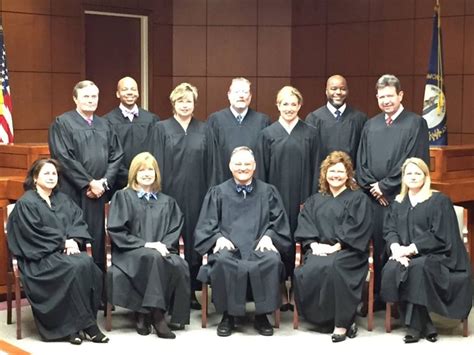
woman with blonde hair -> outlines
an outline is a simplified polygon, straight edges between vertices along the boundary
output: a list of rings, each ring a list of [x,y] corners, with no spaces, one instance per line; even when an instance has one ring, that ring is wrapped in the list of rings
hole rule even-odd
[[[167,120],[161,121],[156,125],[154,155],[158,161],[162,174],[162,184],[163,192],[176,199],[184,215],[183,235],[185,247],[185,257],[189,265],[192,291],[190,302],[193,309],[201,309],[194,292],[201,289],[201,283],[196,280],[202,258],[194,251],[194,231],[204,197],[208,189],[216,183],[216,179],[219,173],[216,161],[217,151],[214,137],[206,122],[202,122],[194,117],[194,111],[198,96],[197,88],[189,83],[181,83],[170,93],[170,101],[173,108],[173,116]]]
[[[438,336],[437,331],[430,317],[429,312],[437,313],[445,317],[464,320],[469,314],[472,304],[471,267],[467,253],[461,239],[457,220],[451,200],[442,193],[431,190],[429,169],[425,162],[418,158],[408,158],[402,166],[402,186],[401,191],[392,204],[384,223],[384,237],[390,257],[382,271],[381,295],[386,302],[398,302],[403,316],[404,323],[407,328],[406,334],[403,339],[405,343],[413,343],[424,337],[431,342],[437,341]]]
[[[355,323],[356,309],[362,298],[362,291],[368,270],[368,245],[372,230],[372,209],[369,198],[358,187],[354,180],[354,173],[350,158],[345,152],[335,151],[328,155],[321,165],[320,176],[320,191],[306,200],[298,220],[298,225],[295,236],[296,241],[301,242],[305,253],[303,265],[295,270],[295,298],[299,312],[309,321],[328,331],[332,331],[332,342],[344,341],[346,337],[353,338],[357,333],[357,327]]]
[[[314,181],[315,173],[317,169],[316,165],[317,151],[316,129],[308,125],[299,118],[298,114],[303,102],[303,98],[299,90],[291,86],[286,86],[279,90],[276,99],[276,105],[279,111],[279,119],[259,133],[256,155],[257,165],[257,177],[262,180],[275,186],[281,195],[290,224],[291,237],[296,229],[297,219],[301,205],[309,196],[317,191],[317,181]],[[294,247],[288,255],[282,255],[288,276],[293,275],[294,259]],[[283,305],[281,310],[291,309],[292,305],[288,303],[289,294],[284,289],[283,294]]]
[[[136,312],[136,332],[141,335],[150,335],[152,324],[159,338],[175,338],[175,334],[169,328],[164,317],[172,309],[171,322],[177,324],[188,324],[190,315],[189,302],[190,293],[188,264],[178,254],[178,242],[183,224],[183,215],[175,200],[161,192],[161,179],[159,167],[154,157],[148,151],[135,156],[130,165],[127,187],[115,193],[111,203],[108,221],[108,229],[112,243],[112,272],[114,276],[111,303],[132,310]],[[120,274],[125,277],[114,277]]]

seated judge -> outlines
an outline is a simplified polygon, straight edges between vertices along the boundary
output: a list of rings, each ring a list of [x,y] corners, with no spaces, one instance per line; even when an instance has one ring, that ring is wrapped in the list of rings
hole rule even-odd
[[[273,312],[281,306],[280,284],[286,278],[281,256],[289,252],[291,244],[289,224],[280,195],[274,186],[253,178],[256,167],[254,155],[250,148],[243,146],[233,149],[229,165],[233,177],[221,184],[211,188],[205,197],[195,233],[195,249],[202,255],[209,253],[208,264],[201,267],[198,278],[202,282],[210,283],[212,288],[212,299],[217,312],[224,314],[217,328],[217,335],[222,336],[230,336],[235,326],[234,317],[245,315],[245,307],[248,296],[255,304],[255,315],[254,326],[260,335],[273,336],[273,329],[267,318],[267,314]]]
[[[322,163],[320,171],[320,191],[306,201],[298,219],[298,225],[294,238],[301,243],[305,253],[303,265],[295,270],[295,297],[299,311],[308,321],[318,325],[322,329],[334,329],[331,338],[333,342],[345,341],[346,337],[353,338],[357,335],[357,327],[354,321],[357,307],[361,300],[363,287],[368,271],[368,245],[372,230],[372,210],[369,199],[358,187],[354,179],[354,172],[350,158],[345,152],[335,151],[328,155]]]
[[[431,342],[437,341],[438,335],[430,316],[431,311],[447,318],[464,319],[468,317],[472,304],[471,268],[468,256],[460,236],[458,223],[452,203],[448,197],[441,193],[430,189],[431,180],[428,166],[420,158],[408,158],[402,166],[402,186],[401,191],[392,204],[384,223],[384,237],[391,257],[382,270],[381,295],[386,302],[398,302],[406,329],[406,334],[403,339],[405,343],[416,343],[422,337]]]
[[[171,313],[171,323],[183,325],[189,324],[190,312],[190,280],[187,262],[178,255],[178,241],[183,225],[183,215],[175,200],[161,192],[161,179],[159,167],[154,157],[148,151],[137,155],[131,162],[127,187],[116,192],[111,202],[108,223],[108,229],[112,242],[112,273],[114,273],[112,303],[136,311],[136,332],[141,335],[150,335],[152,324],[158,337],[170,339],[176,338],[165,320],[165,312]],[[118,273],[125,277],[117,277]]]
[[[8,220],[8,245],[11,252],[17,258],[24,290],[31,306],[36,325],[42,339],[46,341],[57,340],[65,340],[77,345],[81,344],[84,338],[83,331],[94,343],[107,343],[110,339],[101,332],[97,325],[96,318],[102,291],[102,272],[85,252],[80,252],[80,247],[86,242],[90,242],[92,238],[84,221],[82,210],[65,194],[58,191],[58,162],[52,159],[38,159],[29,169],[24,185],[25,193],[17,202]]]

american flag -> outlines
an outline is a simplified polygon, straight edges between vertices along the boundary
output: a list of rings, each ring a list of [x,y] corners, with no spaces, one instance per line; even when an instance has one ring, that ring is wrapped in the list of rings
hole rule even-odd
[[[0,60],[0,81],[1,85],[0,98],[0,143],[13,143],[14,138],[13,134],[12,111],[12,105],[10,93],[9,81],[5,46],[3,30],[3,27],[0,23],[0,48],[2,52]]]

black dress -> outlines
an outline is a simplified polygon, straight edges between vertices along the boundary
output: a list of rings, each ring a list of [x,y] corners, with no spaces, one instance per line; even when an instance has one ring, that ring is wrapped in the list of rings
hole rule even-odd
[[[253,190],[245,195],[236,191],[236,184],[232,178],[225,182],[210,189],[204,201],[195,234],[196,251],[203,255],[211,252],[218,238],[223,236],[231,241],[236,248],[231,251],[225,249],[209,256],[208,264],[201,267],[198,278],[202,282],[211,283],[213,303],[220,314],[226,311],[231,315],[238,316],[245,314],[245,305],[247,297],[247,286],[250,285],[252,298],[255,303],[255,314],[269,313],[280,307],[281,303],[280,283],[284,280],[285,275],[284,268],[280,255],[287,255],[290,249],[291,241],[288,220],[279,194],[275,187],[256,179],[252,181]],[[269,236],[279,253],[271,251],[260,252],[255,250],[258,243],[264,235]]]
[[[162,191],[175,199],[184,215],[183,235],[185,246],[185,256],[190,268],[193,291],[199,289],[201,285],[195,279],[201,263],[201,258],[194,250],[194,231],[204,197],[209,187],[215,183],[218,172],[215,165],[217,151],[212,133],[208,128],[206,123],[193,118],[185,131],[175,118],[172,117],[164,121],[160,121],[156,126],[153,153],[158,161],[161,172],[162,182]]]
[[[346,189],[337,196],[318,194],[313,195],[306,202],[298,220],[298,227],[295,233],[295,239],[301,243],[305,251],[304,264],[295,270],[295,297],[299,312],[309,321],[317,324],[332,323],[337,327],[349,328],[354,320],[357,306],[361,300],[362,289],[368,272],[368,244],[372,232],[371,227],[372,211],[369,199],[362,191]],[[343,248],[339,251],[325,256],[312,255],[311,242],[323,243],[333,245],[339,242]]]
[[[187,262],[178,255],[178,242],[183,223],[183,215],[174,199],[162,193],[157,194],[157,200],[152,197],[148,200],[144,197],[139,198],[135,190],[128,188],[116,192],[111,203],[108,221],[108,229],[112,242],[112,260],[113,264],[110,272],[113,276],[112,303],[130,309],[144,313],[148,313],[151,308],[157,308],[172,313],[171,322],[178,324],[189,324],[190,288],[189,272]],[[163,257],[157,250],[145,247],[145,243],[158,241],[166,245],[171,254]]]
[[[94,115],[92,126],[88,125],[84,118],[76,111],[71,111],[63,114],[55,119],[49,129],[49,147],[51,156],[59,161],[63,168],[63,178],[60,184],[60,189],[72,198],[83,211],[85,220],[90,234],[93,238],[92,244],[94,261],[99,264],[103,264],[105,255],[104,236],[105,231],[104,220],[104,205],[107,199],[106,194],[97,199],[88,198],[86,194],[90,180],[106,178],[109,186],[113,186],[116,177],[123,157],[123,151],[117,135],[103,118]]]
[[[381,293],[384,300],[388,302],[403,302],[426,307],[429,312],[434,312],[448,318],[459,319],[465,319],[469,315],[472,305],[472,293],[471,268],[468,255],[461,239],[457,220],[451,201],[443,193],[433,192],[432,196],[427,200],[412,206],[408,196],[400,203],[394,202],[391,207],[384,224],[384,236],[388,249],[392,243],[398,243],[403,246],[407,246],[414,242],[419,253],[411,259],[407,268],[396,261],[390,259],[383,268]]]
[[[53,193],[50,197],[51,207],[33,190],[28,190],[17,202],[9,218],[7,227],[9,249],[17,258],[25,293],[31,305],[35,321],[41,337],[46,340],[61,339],[96,324],[96,316],[100,301],[102,289],[102,273],[91,258],[85,253],[67,255],[63,253],[66,240],[73,238],[79,242],[91,241],[81,210],[68,196],[60,192]]]

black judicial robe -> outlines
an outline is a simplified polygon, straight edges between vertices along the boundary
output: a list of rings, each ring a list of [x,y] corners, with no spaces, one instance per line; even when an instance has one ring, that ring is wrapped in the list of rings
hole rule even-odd
[[[172,322],[178,324],[188,324],[190,311],[190,282],[187,262],[178,255],[178,242],[183,224],[183,215],[174,199],[162,193],[157,193],[157,199],[152,198],[148,201],[144,198],[140,199],[135,190],[128,188],[116,192],[111,203],[108,221],[108,229],[112,243],[112,261],[113,265],[110,271],[113,277],[112,303],[136,311],[148,313],[150,308],[158,308],[169,312],[172,307]],[[171,254],[163,257],[157,250],[145,247],[145,243],[158,241],[166,245]]]
[[[232,175],[229,169],[229,163],[231,154],[234,149],[239,146],[246,146],[255,151],[257,144],[258,135],[260,131],[271,124],[271,119],[268,115],[249,109],[241,124],[238,123],[230,108],[226,108],[210,115],[208,119],[208,123],[209,127],[213,132],[216,139],[218,148],[220,152],[220,165],[219,169],[221,174],[218,178],[218,184],[232,177]]]
[[[157,159],[161,170],[163,192],[176,199],[184,215],[183,239],[184,237],[186,259],[190,265],[200,265],[200,258],[194,250],[194,231],[204,197],[209,187],[215,184],[217,172],[215,161],[216,161],[217,151],[214,138],[206,123],[193,118],[185,131],[175,118],[172,117],[156,125],[154,155]]]
[[[106,193],[100,199],[90,199],[86,195],[90,180],[96,179],[107,178],[109,186],[113,186],[123,155],[123,151],[117,136],[104,119],[98,116],[94,115],[91,127],[76,110],[65,113],[56,118],[49,129],[49,147],[51,156],[61,162],[63,177],[60,184],[60,189],[71,197],[84,212],[84,218],[89,228],[89,232],[93,238],[92,244],[94,260],[99,264],[103,264],[105,252],[104,245],[104,205],[106,201]]]
[[[295,240],[301,242],[305,253],[303,265],[295,269],[295,298],[299,312],[309,321],[318,324],[334,322],[335,326],[348,328],[354,320],[356,309],[361,300],[362,290],[368,271],[368,245],[372,231],[372,208],[368,197],[360,190],[353,191],[348,188],[335,197],[319,193],[312,196],[306,201],[303,209],[298,219],[298,227],[295,233]],[[310,247],[311,242],[315,242],[333,245],[339,242],[343,248],[339,251],[326,256],[314,256]]]
[[[371,183],[379,182],[379,187],[390,202],[400,190],[401,182],[401,169],[402,165],[407,158],[416,157],[423,159],[429,166],[429,144],[427,123],[423,118],[416,114],[408,111],[405,108],[393,122],[392,126],[387,126],[385,122],[385,113],[380,113],[368,121],[363,129],[358,152],[356,174],[356,179],[360,186],[369,191]]]
[[[329,110],[325,105],[308,114],[305,120],[308,124],[316,128],[317,132],[317,139],[319,146],[319,152],[316,165],[319,167],[324,159],[333,151],[344,151],[349,155],[355,168],[356,166],[357,152],[363,127],[368,119],[367,115],[347,105],[341,117],[340,121],[336,121],[335,117]],[[319,170],[316,177],[319,178]]]
[[[236,249],[231,251],[226,249],[210,255],[208,264],[201,267],[198,278],[202,282],[211,283],[213,296],[213,302],[218,313],[226,311],[235,316],[244,315],[248,283],[250,283],[256,314],[271,313],[281,305],[280,283],[284,280],[285,275],[280,256],[288,253],[291,245],[290,231],[288,221],[281,198],[276,188],[257,179],[253,179],[253,191],[245,196],[241,193],[237,193],[235,181],[230,179],[225,182],[210,189],[205,198],[195,233],[195,242],[196,250],[202,255],[211,252],[218,238],[224,236],[232,242]],[[259,252],[254,250],[263,235],[269,236],[279,253],[271,251]]]
[[[314,179],[316,167],[315,160],[317,155],[318,145],[316,138],[316,129],[299,120],[290,135],[278,121],[261,131],[256,152],[257,170],[257,177],[262,180],[275,186],[281,195],[289,221],[292,235],[296,228],[300,206],[309,196],[317,191],[317,183]]]
[[[118,137],[123,149],[124,154],[113,189],[114,192],[126,186],[128,179],[128,172],[131,162],[136,155],[143,152],[151,152],[153,145],[152,138],[154,126],[159,120],[158,116],[146,110],[139,108],[138,114],[131,123],[128,117],[123,116],[119,106],[103,116],[111,126]]]
[[[412,257],[407,268],[393,260],[389,260],[383,269],[381,294],[386,302],[406,302],[427,307],[428,312],[433,312],[449,318],[458,319],[466,319],[472,307],[472,292],[471,269],[468,255],[462,241],[455,212],[452,203],[448,197],[438,192],[433,192],[432,196],[427,200],[413,207],[407,195],[401,203],[396,202],[392,204],[384,224],[384,236],[388,250],[393,243],[398,243],[403,246],[407,246],[414,242],[419,253]]]
[[[63,253],[66,240],[74,238],[78,243],[92,240],[80,208],[66,195],[60,192],[55,192],[50,196],[51,207],[33,190],[29,190],[17,201],[8,221],[8,245],[13,255],[17,257],[24,289],[31,306],[36,324],[41,337],[46,340],[53,340],[66,337],[95,324],[102,291],[102,272],[86,253],[67,255]]]

